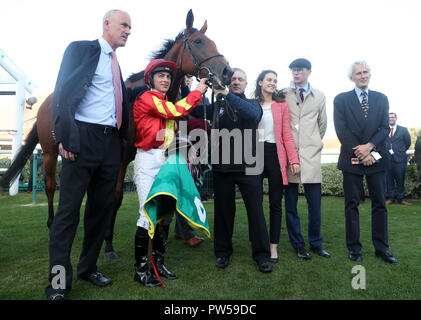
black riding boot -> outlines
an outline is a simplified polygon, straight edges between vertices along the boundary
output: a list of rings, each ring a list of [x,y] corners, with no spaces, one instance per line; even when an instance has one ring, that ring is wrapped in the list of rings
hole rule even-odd
[[[137,231],[135,235],[135,259],[136,261],[134,266],[135,270],[134,281],[140,282],[142,284],[147,287],[163,286],[162,284],[158,279],[153,271],[151,273],[149,266],[148,259],[147,259],[149,239],[148,233],[146,229],[138,227]]]
[[[164,257],[165,255],[168,236],[169,226],[162,225],[161,223],[157,225],[155,236],[152,241],[153,248],[152,254],[152,258],[159,276],[167,278],[171,280],[177,279],[177,276],[166,268],[164,264]]]

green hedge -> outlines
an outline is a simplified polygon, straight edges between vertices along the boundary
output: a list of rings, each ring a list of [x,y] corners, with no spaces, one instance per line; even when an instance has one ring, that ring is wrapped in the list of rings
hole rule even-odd
[[[342,176],[342,172],[338,170],[335,163],[330,163],[326,164],[322,164],[322,178],[323,176],[322,191],[323,195],[332,196],[343,196]],[[406,171],[405,187],[406,193],[408,198],[421,198],[421,183],[417,181],[417,168],[415,164],[409,164]],[[128,166],[125,178],[127,182],[133,180],[133,162],[128,165]],[[28,182],[29,174],[29,160],[23,170],[24,177],[23,182]],[[10,164],[10,159],[0,159],[0,168],[7,168]],[[58,163],[56,176],[59,183],[60,163]],[[264,193],[268,192],[267,178],[264,181]],[[365,179],[364,182],[365,193],[368,197],[368,191]],[[302,185],[300,185],[298,189],[302,195],[304,192]],[[38,176],[38,182],[43,183],[40,173]]]
[[[341,171],[337,169],[337,163],[328,163],[326,164],[322,164],[322,194],[329,196],[343,196],[343,177]],[[406,172],[405,185],[406,194],[408,198],[421,198],[421,183],[417,181],[417,168],[415,164],[408,164]],[[264,193],[268,193],[268,189],[267,178],[264,181]],[[368,191],[367,184],[364,178],[364,183],[365,195],[368,196]],[[300,183],[299,190],[300,194],[304,194],[304,190],[302,185]]]
[[[330,163],[328,164],[322,164],[322,177],[323,181],[322,186],[322,191],[323,195],[336,196],[343,196],[343,183],[342,172],[337,169],[337,163]],[[415,164],[408,164],[406,172],[405,184],[406,196],[409,198],[419,198],[421,195],[421,183],[417,181],[417,168]],[[368,196],[368,192],[367,185],[364,178],[364,183],[365,195]],[[301,192],[304,192],[301,185]]]

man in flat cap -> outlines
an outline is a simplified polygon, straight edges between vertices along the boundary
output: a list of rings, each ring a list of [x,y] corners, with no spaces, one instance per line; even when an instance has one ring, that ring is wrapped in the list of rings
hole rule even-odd
[[[286,89],[286,98],[289,108],[291,123],[291,129],[296,149],[300,159],[301,171],[298,175],[291,175],[291,170],[287,170],[289,183],[285,190],[285,201],[286,221],[289,239],[299,258],[304,259],[310,259],[312,255],[305,249],[305,243],[300,228],[300,219],[298,215],[297,206],[299,182],[303,184],[306,199],[308,206],[308,239],[310,250],[322,257],[328,258],[331,256],[322,247],[321,224],[321,153],[323,146],[322,139],[326,131],[327,121],[325,97],[324,93],[314,88],[308,81],[311,71],[311,63],[306,59],[300,58],[295,60],[289,65],[293,78],[290,87]]]

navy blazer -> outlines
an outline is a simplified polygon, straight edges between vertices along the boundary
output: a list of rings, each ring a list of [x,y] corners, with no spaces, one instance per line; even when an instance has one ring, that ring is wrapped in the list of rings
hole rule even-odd
[[[369,107],[368,118],[365,119],[360,102],[354,89],[350,91],[342,93],[336,96],[334,100],[334,124],[336,133],[338,138],[341,143],[341,148],[337,168],[345,172],[362,175],[367,175],[385,170],[387,166],[387,152],[385,140],[389,131],[389,105],[387,97],[382,93],[370,90],[368,98]],[[375,150],[383,157],[379,161],[371,166],[364,166],[361,164],[353,165],[350,159],[356,157],[352,148],[364,144],[370,142],[375,145]]]
[[[406,152],[409,148],[411,144],[411,138],[408,129],[405,127],[397,125],[396,130],[393,135],[391,140],[390,135],[390,129],[387,137],[385,141],[387,150],[393,149],[393,155],[388,154],[393,163],[407,163],[407,157]]]
[[[82,100],[90,85],[97,67],[101,50],[98,40],[92,41],[76,41],[69,44],[65,51],[62,61],[57,79],[53,97],[53,128],[55,140],[58,145],[61,141],[65,150],[75,153],[80,153],[80,139],[79,130],[75,120],[75,114],[78,106]],[[123,96],[122,109],[122,124],[119,130],[119,134],[121,138],[126,138],[128,125],[129,115],[128,110],[129,106],[129,102],[134,100],[137,94],[141,91],[140,88],[130,89],[126,88],[120,73]]]

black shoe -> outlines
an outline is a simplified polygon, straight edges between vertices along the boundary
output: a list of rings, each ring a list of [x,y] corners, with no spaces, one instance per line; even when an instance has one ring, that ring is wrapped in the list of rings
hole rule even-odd
[[[398,262],[398,260],[388,251],[383,252],[381,251],[377,251],[376,249],[375,254],[375,256],[380,258],[384,261],[391,264],[397,264]]]
[[[112,280],[111,279],[106,277],[99,272],[94,272],[87,276],[81,277],[78,278],[82,280],[88,281],[95,285],[95,286],[102,287],[108,286],[112,284]]]
[[[314,252],[320,256],[322,257],[329,258],[330,258],[330,254],[326,251],[320,246],[318,247],[310,248],[310,250]]]
[[[67,300],[67,298],[68,290],[58,289],[53,289],[51,285],[50,285],[46,287],[45,291],[47,299],[48,300]]]
[[[166,268],[165,265],[160,265],[162,266],[157,267],[157,271],[159,276],[164,277],[170,280],[174,280],[178,278],[177,276]]]
[[[227,267],[229,263],[229,258],[227,257],[218,257],[216,263],[216,267],[221,268],[223,269]]]
[[[263,261],[265,262],[260,262],[258,265],[259,271],[263,273],[268,273],[272,272],[272,268],[269,262],[270,261]]]
[[[349,258],[351,261],[360,262],[363,260],[362,256],[360,252],[349,252]]]
[[[56,292],[58,293],[54,293],[47,296],[47,300],[66,300],[67,298],[66,294],[64,293],[60,293]]]
[[[295,249],[297,253],[297,256],[302,259],[307,259],[305,260],[311,259],[311,256],[304,247],[299,247],[295,248]]]
[[[146,271],[142,272],[135,270],[134,281],[138,282],[142,284],[147,287],[153,287],[162,286],[162,284],[153,272],[151,272],[147,269]]]
[[[274,263],[278,263],[279,259],[280,258],[271,258],[270,257],[269,262]]]
[[[152,260],[154,263],[159,276],[164,277],[170,280],[174,280],[178,278],[175,274],[169,271],[164,264],[164,254],[157,251],[153,251],[152,254]]]

